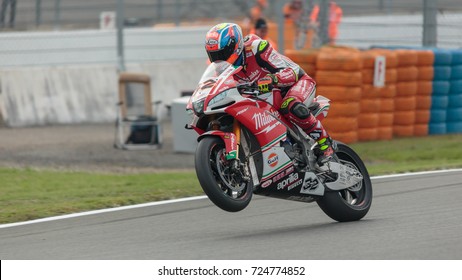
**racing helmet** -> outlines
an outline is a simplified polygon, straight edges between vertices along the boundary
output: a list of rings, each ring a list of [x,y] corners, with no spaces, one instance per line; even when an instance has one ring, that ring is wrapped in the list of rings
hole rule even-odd
[[[216,25],[209,30],[206,35],[205,46],[206,51],[211,62],[219,61],[219,60],[228,62],[235,65],[242,65],[244,61],[244,40],[243,35],[241,29],[237,24],[231,23],[223,23]]]

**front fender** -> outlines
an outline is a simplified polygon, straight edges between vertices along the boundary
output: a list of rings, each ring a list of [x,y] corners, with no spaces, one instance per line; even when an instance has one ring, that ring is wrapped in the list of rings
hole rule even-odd
[[[231,132],[225,132],[217,130],[211,130],[213,131],[208,131],[204,133],[198,137],[198,142],[202,140],[203,138],[208,137],[217,137],[221,138],[224,142],[226,151],[226,158],[227,160],[236,159],[237,157],[237,139],[235,134]]]

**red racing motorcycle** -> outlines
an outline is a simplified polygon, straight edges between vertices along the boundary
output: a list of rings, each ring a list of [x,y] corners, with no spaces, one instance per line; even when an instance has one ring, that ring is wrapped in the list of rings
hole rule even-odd
[[[315,150],[317,143],[298,127],[283,118],[272,104],[272,93],[262,94],[254,84],[239,84],[233,79],[233,75],[241,70],[241,66],[235,66],[223,61],[209,64],[187,106],[187,110],[192,113],[193,121],[185,128],[194,129],[198,134],[198,144],[195,155],[195,168],[198,179],[205,193],[214,204],[225,211],[235,212],[243,210],[250,202],[253,194],[304,202],[316,202],[329,217],[340,222],[354,221],[363,218],[370,209],[372,200],[372,184],[367,170],[362,160],[350,147],[340,142],[334,141],[335,154],[330,162],[319,166]],[[321,120],[326,117],[329,107],[329,100],[321,95],[306,103],[314,115]]]

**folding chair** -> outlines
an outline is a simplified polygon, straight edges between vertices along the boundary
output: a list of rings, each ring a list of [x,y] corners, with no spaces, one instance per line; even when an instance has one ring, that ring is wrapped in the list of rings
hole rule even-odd
[[[119,75],[118,87],[119,95],[119,101],[117,104],[117,109],[116,129],[114,147],[127,150],[140,149],[159,149],[162,145],[162,128],[158,118],[154,113],[158,112],[157,108],[161,101],[151,102],[151,83],[149,75],[138,73],[130,73],[124,72]],[[131,88],[130,85],[144,86],[142,91],[143,99],[140,99],[140,94]],[[134,105],[134,100],[141,101],[142,106],[141,110]]]

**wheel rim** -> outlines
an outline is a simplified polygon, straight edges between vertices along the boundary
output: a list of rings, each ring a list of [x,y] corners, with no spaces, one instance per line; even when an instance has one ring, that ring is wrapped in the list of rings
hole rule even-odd
[[[366,203],[366,195],[364,185],[365,184],[364,179],[355,185],[347,189],[339,191],[338,193],[347,204],[353,206],[361,206]],[[337,155],[340,155],[339,160],[340,163],[356,170],[361,174],[363,174],[360,169],[357,165],[355,161],[347,155],[338,153]],[[349,159],[344,159],[343,155],[344,155]]]
[[[226,160],[225,153],[225,148],[221,145],[217,145],[212,149],[212,153],[210,157],[210,163],[212,170],[213,174],[218,185],[222,190],[224,194],[234,199],[239,199],[245,195],[246,187],[246,182],[242,178],[242,173],[233,166],[233,162]]]

